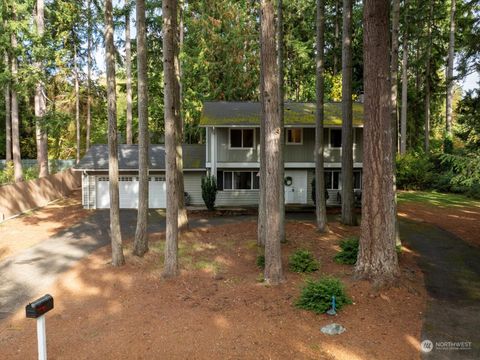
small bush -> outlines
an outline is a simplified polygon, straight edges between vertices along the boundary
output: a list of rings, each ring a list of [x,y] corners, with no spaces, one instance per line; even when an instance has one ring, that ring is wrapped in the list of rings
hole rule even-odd
[[[331,308],[332,300],[332,296],[335,296],[336,300],[336,307],[339,311],[344,305],[352,303],[346,293],[343,285],[340,280],[332,277],[325,277],[317,281],[307,280],[301,292],[301,294],[295,305],[299,308],[312,311],[318,314],[324,313]]]
[[[265,267],[265,257],[262,253],[261,255],[258,255],[256,260],[256,264],[259,268],[264,269]]]
[[[354,265],[357,260],[359,244],[359,239],[356,237],[352,237],[344,239],[340,242],[340,246],[341,250],[335,257],[335,262],[342,264]]]
[[[210,175],[209,175],[202,177],[201,185],[202,191],[202,197],[206,206],[208,210],[212,211],[215,209],[215,205],[217,190],[217,186],[215,177]]]
[[[290,256],[289,261],[289,267],[290,271],[300,273],[308,273],[316,271],[319,269],[319,265],[318,261],[314,258],[313,254],[307,250],[298,250]]]

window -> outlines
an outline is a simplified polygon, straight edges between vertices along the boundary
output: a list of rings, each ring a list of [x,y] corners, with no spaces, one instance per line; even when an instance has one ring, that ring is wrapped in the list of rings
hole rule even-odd
[[[341,187],[339,187],[341,179],[340,172],[338,171],[325,171],[325,188],[328,190],[337,190]]]
[[[301,145],[303,142],[303,133],[302,128],[287,128],[286,131],[286,144],[291,145]]]
[[[362,184],[361,171],[354,171],[353,176],[354,174],[354,181],[353,185],[354,189],[360,189],[362,188]]]
[[[223,189],[228,190],[246,190],[259,189],[259,178],[257,175],[258,171],[223,171]]]
[[[254,147],[254,129],[230,129],[230,148],[235,149],[246,149]]]
[[[330,129],[330,141],[329,143],[331,148],[341,148],[342,144],[342,133],[341,129]]]

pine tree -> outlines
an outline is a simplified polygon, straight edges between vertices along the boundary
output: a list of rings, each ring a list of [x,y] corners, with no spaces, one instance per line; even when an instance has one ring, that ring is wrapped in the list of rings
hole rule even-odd
[[[108,120],[108,138],[109,160],[109,183],[110,205],[110,225],[112,253],[112,266],[122,266],[125,262],[123,252],[119,213],[119,190],[118,149],[117,144],[118,140],[117,123],[116,96],[115,59],[113,13],[112,0],[105,0],[105,35],[107,84]]]
[[[283,281],[281,254],[281,232],[280,227],[282,223],[281,217],[283,216],[279,202],[280,192],[284,190],[283,182],[279,175],[283,166],[281,153],[282,149],[281,142],[281,122],[279,112],[279,85],[276,50],[275,15],[273,0],[261,0],[261,50],[263,77],[263,90],[265,118],[265,181],[268,186],[265,193],[265,207],[266,211],[265,226],[265,280],[267,284],[276,285]]]
[[[138,137],[139,157],[139,199],[136,231],[135,236],[133,253],[138,256],[143,256],[148,250],[148,233],[147,235],[149,190],[148,169],[149,165],[148,160],[148,149],[149,145],[148,132],[148,102],[147,73],[146,23],[145,6],[145,0],[136,0],[137,41],[138,104],[138,121],[139,133]]]
[[[397,255],[395,247],[395,216],[394,161],[392,146],[391,97],[389,46],[389,3],[385,1],[366,0],[364,4],[364,76],[365,102],[363,195],[362,210],[362,220],[359,252],[355,270],[358,278],[370,279],[380,285],[388,284],[394,281],[399,272]]]

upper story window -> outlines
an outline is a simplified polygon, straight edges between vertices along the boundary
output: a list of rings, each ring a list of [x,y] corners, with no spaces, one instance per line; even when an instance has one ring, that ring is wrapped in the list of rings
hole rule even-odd
[[[286,144],[289,145],[299,145],[303,144],[303,133],[302,128],[287,128],[286,131]]]
[[[230,129],[230,134],[229,147],[232,149],[247,149],[254,148],[254,129]]]
[[[342,144],[342,130],[340,129],[330,129],[330,133],[329,144],[330,148],[341,148]]]

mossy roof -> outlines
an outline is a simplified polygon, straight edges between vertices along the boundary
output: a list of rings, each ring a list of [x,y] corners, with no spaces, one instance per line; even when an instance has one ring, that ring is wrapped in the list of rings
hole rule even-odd
[[[204,102],[203,109],[200,120],[200,126],[259,126],[261,114],[260,102],[229,102],[219,101],[217,102]],[[285,115],[284,120],[286,126],[315,126],[315,103],[285,102]],[[342,125],[342,114],[341,103],[336,102],[326,103],[324,109],[325,119],[324,126],[329,127],[336,127]],[[357,127],[363,126],[363,103],[353,103],[353,125]]]

